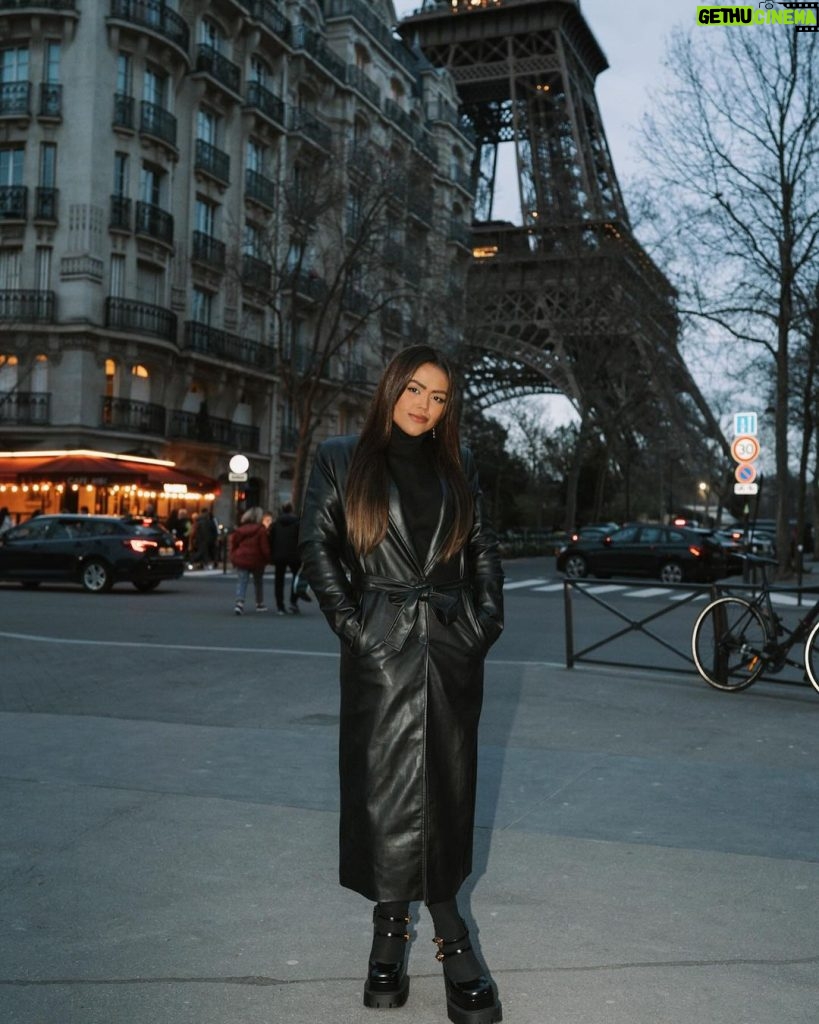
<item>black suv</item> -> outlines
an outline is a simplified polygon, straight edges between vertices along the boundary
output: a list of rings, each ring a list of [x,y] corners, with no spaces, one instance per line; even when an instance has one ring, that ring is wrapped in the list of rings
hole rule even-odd
[[[43,582],[76,582],[92,593],[106,592],[118,581],[129,581],[140,591],[152,591],[163,580],[180,578],[185,568],[184,554],[177,548],[173,537],[160,526],[125,517],[89,515],[58,514],[38,516],[12,528],[0,536],[0,579],[19,581],[26,587],[35,587]]]

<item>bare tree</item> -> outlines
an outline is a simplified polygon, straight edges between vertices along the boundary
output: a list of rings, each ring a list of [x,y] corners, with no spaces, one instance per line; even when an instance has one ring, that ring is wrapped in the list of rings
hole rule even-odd
[[[289,419],[285,427],[293,453],[291,489],[294,502],[299,503],[314,436],[322,420],[343,396],[358,407],[371,388],[373,356],[383,366],[390,345],[395,349],[408,340],[420,340],[424,286],[431,265],[425,248],[404,235],[407,205],[415,197],[411,157],[405,162],[369,143],[354,146],[337,139],[330,161],[297,161],[287,179],[280,184],[280,217],[274,229],[243,244],[246,259],[260,255],[273,272],[265,275],[264,298],[273,315],[277,347],[276,370]]]
[[[819,266],[819,194],[815,188],[819,166],[819,44],[816,35],[773,25],[769,31],[741,29],[721,34],[673,35],[666,60],[673,78],[657,106],[661,113],[646,121],[643,131],[644,151],[656,169],[650,181],[664,216],[660,227],[667,252],[673,254],[671,275],[682,291],[682,306],[721,342],[733,343],[731,358],[749,364],[755,345],[763,352],[765,369],[773,384],[778,548],[781,572],[786,571],[788,558],[789,410],[795,398],[791,370],[793,355],[805,343],[797,294],[811,294]]]

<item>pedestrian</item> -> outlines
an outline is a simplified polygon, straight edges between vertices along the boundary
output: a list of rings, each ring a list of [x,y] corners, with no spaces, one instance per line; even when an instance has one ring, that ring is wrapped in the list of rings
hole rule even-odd
[[[449,1018],[462,1024],[493,1024],[502,1018],[495,987],[476,958],[456,902],[457,891],[471,871],[478,728],[482,699],[484,659],[503,627],[502,574],[495,536],[485,516],[473,456],[459,441],[459,401],[448,360],[436,349],[420,344],[400,351],[388,364],[372,400],[360,437],[331,438],[318,447],[306,494],[299,537],[303,570],[333,631],[340,637],[340,883],[374,901],[372,941],[363,1004],[379,1008],[404,1005],[408,994],[406,963],[410,901],[423,900],[431,912],[443,974]]]
[[[244,512],[239,525],[229,536],[229,556],[237,571],[237,581],[234,613],[241,616],[244,612],[245,597],[250,577],[253,579],[257,612],[267,611],[263,597],[263,575],[269,560],[268,523],[263,522],[264,514],[262,508],[254,507]]]
[[[3,506],[0,510],[0,536],[9,530],[14,524],[11,515],[7,507]]]
[[[277,611],[279,615],[299,613],[294,585],[301,563],[298,552],[299,518],[294,514],[292,503],[287,502],[282,505],[281,510],[270,530],[271,561],[275,570],[274,588]],[[284,594],[285,575],[289,568],[292,573],[288,607],[285,607]]]

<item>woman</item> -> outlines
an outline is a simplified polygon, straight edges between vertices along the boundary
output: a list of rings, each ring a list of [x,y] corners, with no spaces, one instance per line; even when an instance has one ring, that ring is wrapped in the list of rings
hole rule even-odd
[[[332,629],[341,637],[340,822],[340,883],[374,901],[374,936],[364,994],[364,1005],[382,1008],[403,1005],[407,998],[406,954],[409,901],[422,900],[430,907],[444,976],[449,1018],[459,1024],[492,1024],[502,1018],[493,983],[482,974],[457,907],[455,895],[471,869],[477,742],[485,655],[502,630],[502,572],[493,533],[484,516],[473,458],[459,443],[459,410],[453,375],[445,357],[428,346],[414,346],[399,352],[385,369],[359,437],[332,438],[319,446],[307,490],[300,532],[302,568]]]
[[[237,582],[234,614],[242,615],[244,611],[245,596],[250,578],[252,577],[254,586],[257,612],[267,612],[263,597],[263,579],[265,568],[269,560],[270,551],[267,533],[272,517],[257,506],[244,512],[239,525],[229,536],[229,556],[237,571]]]

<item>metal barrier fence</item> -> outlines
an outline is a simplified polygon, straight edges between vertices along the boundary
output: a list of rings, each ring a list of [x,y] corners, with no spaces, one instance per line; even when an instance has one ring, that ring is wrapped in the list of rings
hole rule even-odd
[[[699,678],[691,652],[691,636],[694,622],[702,607],[717,597],[736,593],[739,597],[759,589],[751,584],[721,582],[713,584],[664,584],[634,580],[607,581],[564,579],[564,604],[566,667],[571,668],[578,664],[639,669],[645,671],[693,674]],[[612,617],[617,620],[618,627],[608,632],[597,629],[593,638],[579,642],[578,616],[576,623],[575,602],[579,598],[601,613],[598,619]],[[636,592],[637,597],[669,595],[660,607],[653,606],[645,615],[631,616],[622,604],[616,606],[604,598],[606,594],[625,589]],[[636,634],[648,639],[654,652],[666,660],[630,660],[626,652],[617,652],[618,641]],[[804,594],[817,594],[817,588],[777,587],[773,591],[778,612],[785,615],[788,607],[800,614]],[[796,678],[793,670],[786,669],[777,675],[763,675],[760,680],[791,685],[810,686],[801,672]],[[662,620],[674,620],[664,636],[658,627]],[[689,622],[681,621],[686,610],[692,611]],[[701,608],[690,609],[696,602]]]

